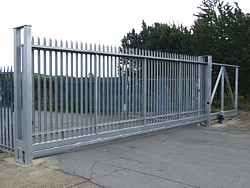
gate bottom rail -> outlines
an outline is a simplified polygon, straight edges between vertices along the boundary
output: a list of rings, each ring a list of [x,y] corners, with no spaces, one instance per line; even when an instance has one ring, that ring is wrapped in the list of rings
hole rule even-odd
[[[182,126],[187,125],[199,123],[206,121],[206,117],[207,116],[203,115],[201,116],[200,116],[189,118],[175,120],[153,124],[144,125],[136,127],[116,130],[102,133],[89,135],[85,136],[68,138],[66,139],[57,140],[41,143],[39,143],[33,144],[33,158],[59,153],[73,148],[77,148],[88,145],[93,144],[114,140],[147,133],[158,131],[165,130]]]

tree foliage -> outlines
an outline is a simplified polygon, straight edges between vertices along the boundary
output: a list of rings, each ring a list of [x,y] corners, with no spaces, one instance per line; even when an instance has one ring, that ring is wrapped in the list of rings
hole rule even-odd
[[[143,20],[142,25],[142,30],[137,34],[134,29],[125,36],[122,40],[122,47],[134,48],[180,53],[198,55],[213,55],[213,62],[228,64],[235,64],[240,66],[239,83],[239,93],[250,99],[250,14],[243,12],[237,3],[232,4],[226,3],[220,0],[202,0],[202,4],[198,7],[200,11],[197,15],[193,25],[189,28],[182,25],[160,23],[156,23],[149,27]]]
[[[192,26],[193,36],[194,43],[196,47],[195,54],[212,54],[215,62],[227,64],[235,64],[240,66],[239,85],[240,90],[240,94],[246,97],[250,98],[250,78],[249,74],[250,70],[250,15],[243,13],[238,4],[231,5],[220,0],[203,0],[201,6],[199,7],[200,11],[196,16],[197,18]]]
[[[147,26],[147,25],[143,20],[142,25],[142,30],[138,33],[136,33],[134,29],[125,36],[122,40],[122,47],[133,48],[137,48],[149,50],[166,51],[180,53],[190,53],[193,49],[192,43],[191,41],[192,39],[191,32],[188,28],[181,25],[177,26],[176,24],[169,24],[155,23],[155,24],[151,26]]]

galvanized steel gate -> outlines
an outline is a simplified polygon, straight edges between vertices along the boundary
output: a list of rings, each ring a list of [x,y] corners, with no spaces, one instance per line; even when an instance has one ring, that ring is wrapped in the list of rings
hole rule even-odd
[[[191,56],[140,50],[125,49],[68,42],[35,39],[31,38],[31,26],[23,26],[14,29],[15,45],[15,136],[16,161],[23,163],[30,163],[33,158],[59,152],[71,148],[118,138],[189,124],[206,122],[210,126],[211,114],[211,90],[212,56]],[[237,113],[237,108],[232,112]]]

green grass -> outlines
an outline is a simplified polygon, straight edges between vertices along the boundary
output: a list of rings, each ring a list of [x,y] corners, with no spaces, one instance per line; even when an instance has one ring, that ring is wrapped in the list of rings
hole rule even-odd
[[[250,111],[250,104],[247,99],[242,96],[239,96],[238,99],[238,109],[242,109],[245,110]],[[232,104],[230,96],[226,95],[225,94],[224,101],[224,108],[225,112],[227,110],[233,110],[234,108],[233,109],[233,104]],[[220,99],[214,99],[214,100],[211,107],[211,112],[214,113],[212,112],[217,112],[221,111],[221,103]]]
[[[239,96],[238,99],[238,109],[242,109],[245,110],[250,111],[250,102],[245,98],[243,96]]]

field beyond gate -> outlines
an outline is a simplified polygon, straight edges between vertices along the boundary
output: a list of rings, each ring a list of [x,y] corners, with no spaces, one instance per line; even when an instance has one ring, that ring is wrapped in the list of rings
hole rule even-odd
[[[15,94],[20,93],[20,95],[15,95],[16,152],[16,160],[23,163],[29,163],[35,157],[51,154],[71,148],[112,139],[124,137],[188,124],[205,122],[210,125],[211,97],[211,76],[212,60],[211,56],[191,56],[142,50],[125,49],[112,47],[79,43],[35,39],[31,38],[31,26],[24,26],[14,29],[15,35]],[[24,43],[21,42],[22,35],[23,30]]]

